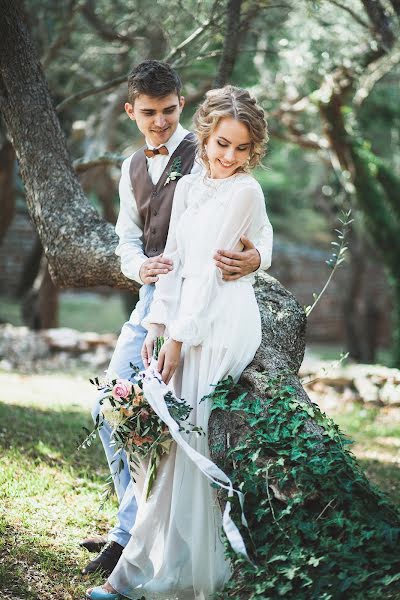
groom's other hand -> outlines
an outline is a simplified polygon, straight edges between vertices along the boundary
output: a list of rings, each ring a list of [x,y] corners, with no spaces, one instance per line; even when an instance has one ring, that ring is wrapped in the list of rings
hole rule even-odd
[[[139,275],[141,279],[144,284],[148,284],[155,283],[158,279],[159,274],[165,274],[173,269],[173,262],[169,259],[160,254],[160,255],[153,257],[147,259],[142,265],[140,269]]]
[[[236,280],[255,271],[259,268],[261,260],[260,255],[252,242],[244,236],[240,238],[243,245],[243,250],[239,252],[228,251],[220,249],[216,251],[213,257],[217,267],[221,269],[224,281],[229,281]]]

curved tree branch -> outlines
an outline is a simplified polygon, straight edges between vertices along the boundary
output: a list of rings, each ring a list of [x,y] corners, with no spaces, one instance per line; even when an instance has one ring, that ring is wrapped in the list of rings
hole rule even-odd
[[[112,226],[106,223],[89,203],[83,193],[73,169],[61,128],[53,107],[45,80],[25,23],[18,5],[10,0],[0,0],[0,71],[2,86],[2,112],[18,158],[22,177],[25,185],[28,209],[41,239],[55,284],[59,287],[89,286],[102,284],[127,289],[136,289],[137,285],[123,276],[120,270],[119,261],[114,253],[117,239]]]
[[[122,83],[126,82],[128,74],[125,74],[100,85],[92,87],[70,96],[65,99],[56,106],[56,111],[59,113],[72,104],[90,96],[96,95],[105,91],[113,89]],[[188,46],[201,36],[211,24],[215,17],[211,17],[208,21],[194,31],[182,42],[175,48],[171,50],[163,60],[172,63],[184,50]]]
[[[353,99],[355,106],[360,106],[364,100],[368,97],[375,85],[388,73],[400,63],[400,49],[397,50],[394,50],[388,54],[385,54],[367,67],[366,73],[361,76],[358,83],[358,87]]]
[[[136,43],[139,39],[144,39],[144,36],[131,35],[126,33],[121,33],[116,31],[111,27],[103,22],[96,13],[96,8],[94,0],[86,0],[86,1],[81,10],[83,15],[91,26],[92,26],[104,41],[117,41],[132,44]],[[134,16],[132,14],[132,21]]]
[[[166,62],[173,63],[189,45],[199,38],[215,21],[216,17],[218,13],[217,10],[220,0],[215,0],[214,4],[210,12],[210,18],[200,26],[196,29],[184,40],[177,46],[170,51],[163,60]]]
[[[352,18],[359,24],[363,27],[368,29],[369,26],[367,22],[362,19],[357,13],[348,6],[345,4],[336,0],[329,0],[330,3],[341,9],[351,15]]]
[[[80,174],[85,172],[93,168],[101,166],[110,166],[121,167],[124,157],[122,156],[110,153],[104,153],[106,154],[97,157],[91,160],[80,159],[74,160],[73,165],[75,172]]]
[[[42,57],[41,62],[45,70],[57,55],[59,50],[63,47],[69,38],[73,29],[74,23],[74,17],[79,8],[77,0],[70,0],[67,11],[63,28],[61,30],[51,43],[45,55]]]
[[[67,107],[74,103],[79,101],[87,97],[92,96],[107,90],[112,89],[116,87],[122,83],[126,82],[127,78],[127,73],[102,84],[101,85],[92,87],[70,96],[65,99],[60,103],[56,107],[56,112],[58,113],[62,111]]]

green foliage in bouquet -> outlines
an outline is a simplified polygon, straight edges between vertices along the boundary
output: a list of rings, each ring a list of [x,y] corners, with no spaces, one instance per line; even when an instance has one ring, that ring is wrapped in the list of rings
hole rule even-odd
[[[231,476],[234,486],[245,493],[245,510],[250,532],[242,532],[255,567],[226,546],[234,570],[232,578],[218,598],[237,600],[274,600],[282,597],[294,600],[362,600],[382,598],[386,600],[400,598],[400,514],[383,493],[368,481],[348,448],[349,441],[340,431],[337,425],[314,405],[297,400],[296,390],[286,384],[283,375],[268,382],[266,389],[267,400],[253,396],[228,379],[219,383],[212,394],[213,408],[236,413],[244,421],[240,443],[228,450],[228,456],[234,466]],[[310,418],[322,428],[321,438],[311,434],[307,426]],[[240,510],[236,505],[234,512],[236,522],[240,523]]]
[[[90,446],[98,431],[104,426],[105,419],[112,428],[111,442],[115,447],[118,464],[117,470],[118,474],[124,469],[124,463],[119,450],[125,451],[128,459],[129,466],[133,480],[141,462],[148,460],[145,495],[147,501],[157,475],[158,466],[162,457],[169,453],[173,440],[168,427],[154,411],[143,393],[143,381],[138,375],[139,369],[131,365],[134,375],[138,380],[136,384],[129,380],[116,379],[103,383],[97,378],[89,380],[104,394],[100,401],[101,409],[95,423],[94,431],[89,432],[81,447]],[[192,433],[201,434],[205,433],[200,428],[187,421],[193,408],[182,399],[177,399],[169,390],[164,397],[169,413],[179,426],[179,430],[188,434]],[[160,337],[156,341],[154,351],[154,359],[158,358],[159,352],[164,342],[164,338]]]

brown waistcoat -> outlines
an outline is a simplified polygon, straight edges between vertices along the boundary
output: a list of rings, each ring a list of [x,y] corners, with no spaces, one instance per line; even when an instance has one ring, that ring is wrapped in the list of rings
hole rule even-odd
[[[163,252],[165,248],[170,220],[173,198],[176,185],[179,179],[171,180],[168,184],[164,185],[170,172],[171,165],[177,157],[181,157],[181,165],[179,172],[183,175],[190,173],[193,165],[196,151],[193,133],[189,133],[182,141],[170,157],[167,165],[158,182],[154,185],[148,173],[146,157],[143,151],[146,146],[138,150],[132,158],[130,165],[130,178],[138,210],[143,226],[143,245],[145,255],[149,257],[155,256]]]

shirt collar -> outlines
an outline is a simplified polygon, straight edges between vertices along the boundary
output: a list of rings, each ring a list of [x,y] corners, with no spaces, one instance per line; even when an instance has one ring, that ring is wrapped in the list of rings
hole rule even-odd
[[[165,144],[160,144],[157,148],[163,145],[165,145],[168,149],[170,157],[181,142],[186,136],[190,132],[184,128],[179,122],[176,130],[171,137]],[[150,149],[155,149],[156,147],[153,146],[146,140],[147,147]]]

